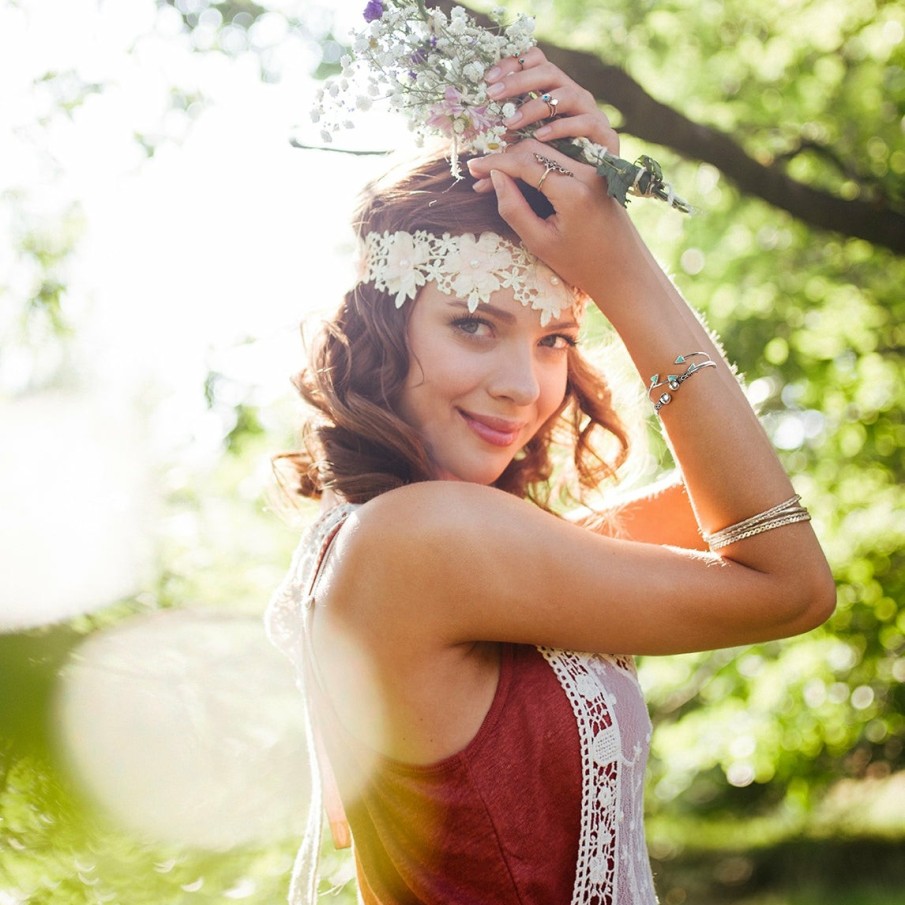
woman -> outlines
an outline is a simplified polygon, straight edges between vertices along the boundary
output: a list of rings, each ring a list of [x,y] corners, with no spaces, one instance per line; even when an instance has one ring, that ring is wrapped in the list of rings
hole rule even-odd
[[[581,135],[617,154],[618,138],[592,98],[534,48],[521,59],[505,59],[486,77],[499,100],[535,93],[507,124],[519,129],[557,113],[536,135],[499,154],[468,160],[471,179],[454,182],[440,160],[370,186],[357,223],[366,257],[362,279],[324,331],[299,388],[320,415],[309,427],[306,451],[295,456],[302,494],[322,498],[323,514],[307,535],[271,611],[273,634],[292,649],[301,667],[326,791],[337,788],[351,825],[362,899],[373,903],[655,903],[644,840],[641,794],[650,727],[631,664],[632,654],[664,654],[746,644],[807,631],[827,618],[834,606],[834,585],[807,517],[731,370],[592,167],[567,158],[544,142]],[[590,490],[614,471],[627,441],[603,383],[575,349],[585,298],[593,299],[621,337],[650,393],[682,472],[683,483],[622,507],[618,538],[596,523],[574,524],[547,511],[541,490],[551,473],[551,442],[569,442],[581,486]],[[292,894],[298,902],[314,895],[311,863],[301,863]],[[609,441],[612,463],[598,454],[595,437]],[[321,820],[314,815],[308,853]]]

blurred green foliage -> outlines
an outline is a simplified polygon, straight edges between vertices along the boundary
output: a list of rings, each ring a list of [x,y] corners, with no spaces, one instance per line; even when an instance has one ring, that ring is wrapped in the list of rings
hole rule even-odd
[[[877,783],[903,769],[905,730],[905,508],[903,504],[905,260],[858,240],[813,229],[738,191],[714,168],[624,136],[625,157],[651,152],[699,212],[688,219],[636,200],[631,213],[683,291],[725,341],[814,520],[838,581],[838,612],[827,625],[802,637],[745,649],[642,661],[641,670],[656,728],[649,789],[652,846],[666,865],[691,846],[772,844],[801,835],[880,831],[867,814],[857,827],[845,807],[820,823],[821,808],[843,778]],[[259,608],[287,562],[296,535],[262,512],[261,481],[234,492],[271,452],[293,445],[293,408],[274,416],[237,392],[222,394],[223,376],[211,373],[203,389],[210,409],[222,416],[222,457],[215,472],[203,476],[163,466],[168,496],[162,540],[157,585],[99,617],[6,639],[0,650],[5,701],[0,767],[0,891],[35,890],[31,901],[56,905],[109,901],[161,903],[282,900],[295,840],[249,852],[176,852],[140,842],[105,824],[69,787],[47,743],[51,689],[61,658],[79,636],[136,611],[191,602]],[[876,0],[750,0],[653,2],[649,0],[537,0],[509,5],[534,14],[543,39],[592,52],[628,71],[650,94],[696,121],[726,131],[755,159],[843,198],[877,199],[902,207],[905,187],[905,7]],[[198,52],[257,53],[266,79],[280,77],[257,22],[281,16],[287,29],[322,48],[320,76],[334,69],[339,50],[329,8],[312,6],[294,17],[266,3],[174,2]],[[13,329],[77,335],[78,323],[65,301],[65,264],[78,238],[78,210],[74,207],[53,239],[24,226],[15,233],[20,265],[32,274]],[[812,902],[890,903],[895,896],[867,885],[861,893],[810,891],[745,899],[755,905],[808,905]],[[681,905],[684,886],[677,880],[663,902]],[[338,884],[349,864],[341,858],[330,861]],[[704,816],[714,830],[710,843],[700,821]],[[902,820],[885,830],[902,839]]]

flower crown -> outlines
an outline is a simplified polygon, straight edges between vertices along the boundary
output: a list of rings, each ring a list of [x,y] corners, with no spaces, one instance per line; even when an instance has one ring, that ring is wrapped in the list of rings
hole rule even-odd
[[[328,81],[318,95],[310,118],[321,125],[321,139],[329,144],[340,129],[353,128],[355,111],[367,111],[378,98],[388,99],[390,108],[403,114],[420,140],[429,135],[441,135],[451,144],[450,162],[453,175],[461,175],[458,161],[460,152],[487,153],[504,150],[513,134],[517,140],[531,136],[542,123],[512,132],[503,124],[518,108],[512,101],[500,103],[489,98],[483,74],[504,57],[521,57],[535,44],[533,19],[520,14],[511,25],[503,25],[505,10],[496,7],[489,15],[495,27],[482,28],[460,7],[454,7],[448,16],[438,8],[427,8],[424,0],[368,0],[363,16],[365,25],[353,35],[351,54],[343,56],[341,77]],[[607,181],[608,193],[625,206],[628,194],[658,198],[687,213],[691,206],[672,191],[656,161],[644,155],[633,164],[609,153],[606,149],[585,139],[557,139],[548,143],[571,157],[592,164]]]
[[[511,288],[515,299],[524,306],[539,311],[541,325],[545,326],[562,311],[574,307],[579,299],[578,294],[553,271],[524,248],[494,233],[452,235],[445,233],[441,236],[420,230],[412,233],[402,231],[367,234],[364,240],[364,256],[361,283],[373,282],[378,290],[394,295],[397,309],[416,294],[428,282],[433,282],[444,294],[463,299],[472,313],[495,292]]]

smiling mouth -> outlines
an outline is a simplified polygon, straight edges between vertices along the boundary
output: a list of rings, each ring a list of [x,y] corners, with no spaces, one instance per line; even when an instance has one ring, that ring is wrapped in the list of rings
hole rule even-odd
[[[511,446],[516,442],[525,426],[525,422],[519,422],[488,416],[478,416],[463,410],[459,409],[459,413],[468,426],[479,438],[492,445],[500,447]]]

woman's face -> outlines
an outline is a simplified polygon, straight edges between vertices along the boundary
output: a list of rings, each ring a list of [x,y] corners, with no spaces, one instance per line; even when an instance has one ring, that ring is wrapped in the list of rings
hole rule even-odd
[[[434,467],[434,478],[490,484],[497,480],[516,454],[561,405],[566,390],[568,349],[576,342],[579,326],[570,308],[542,328],[538,313],[514,300],[510,289],[494,292],[489,303],[481,302],[473,314],[464,301],[444,294],[430,282],[419,292],[406,327],[411,362],[400,402],[400,414],[406,422],[420,432]]]

